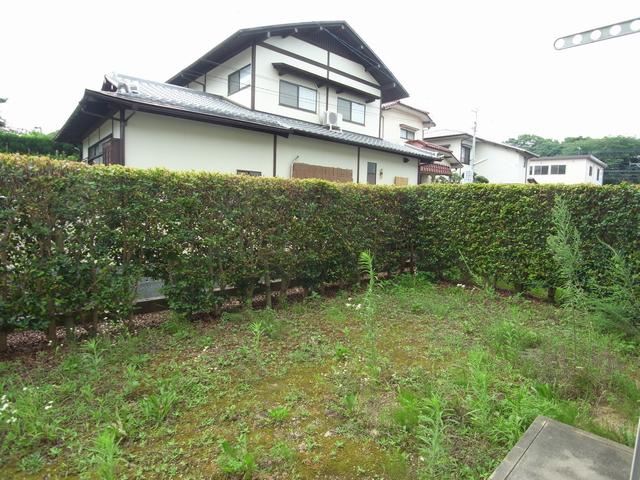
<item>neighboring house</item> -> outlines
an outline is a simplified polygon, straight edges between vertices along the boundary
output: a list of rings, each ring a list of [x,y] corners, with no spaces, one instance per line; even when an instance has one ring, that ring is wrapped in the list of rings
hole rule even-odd
[[[591,183],[597,185],[603,185],[603,174],[607,164],[592,155],[586,155],[574,155],[533,158],[529,160],[528,173],[528,181],[542,184],[555,183],[571,184],[586,183]]]
[[[419,164],[439,160],[439,154],[385,139],[381,133],[382,104],[405,98],[409,95],[390,70],[345,21],[286,24],[240,30],[165,82],[157,82],[119,74],[107,75],[101,90],[86,90],[78,106],[57,135],[59,140],[82,144],[83,160],[93,164],[119,164],[140,168],[163,167],[174,170],[197,170],[290,178],[323,178],[336,181],[388,184],[416,184],[419,179]]]
[[[420,183],[430,183],[441,177],[451,177],[452,169],[459,168],[461,165],[451,150],[440,145],[428,142],[423,140],[424,132],[436,125],[428,112],[411,106],[398,100],[393,102],[382,104],[381,137],[387,141],[408,145],[419,150],[424,151],[438,158],[435,162],[421,162],[420,169]]]
[[[490,183],[525,183],[527,179],[527,168],[529,160],[537,157],[537,155],[521,148],[489,140],[476,136],[476,145],[475,160],[472,167],[475,174],[486,177]],[[425,140],[446,147],[458,156],[459,161],[465,165],[471,165],[473,136],[465,132],[446,130],[425,132]]]

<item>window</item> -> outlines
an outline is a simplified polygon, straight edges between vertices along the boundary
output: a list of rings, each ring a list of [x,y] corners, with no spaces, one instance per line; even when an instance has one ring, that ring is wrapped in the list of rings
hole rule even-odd
[[[93,165],[94,164],[103,164],[103,149],[105,144],[111,140],[111,134],[108,137],[99,141],[93,145],[88,147],[88,163]]]
[[[316,113],[317,91],[303,86],[294,84],[282,80],[280,81],[279,104],[282,105]]]
[[[600,170],[598,167],[596,170],[596,180],[598,180],[599,182],[600,178]]]
[[[461,163],[469,165],[470,163],[471,151],[471,147],[466,145],[462,145],[461,150]]]
[[[549,173],[549,166],[547,165],[541,166],[539,165],[534,167],[534,175],[548,175]]]
[[[262,176],[262,174],[260,171],[242,170],[237,170],[236,173],[240,175],[256,176],[257,177]]]
[[[560,174],[564,175],[566,172],[566,165],[552,165],[550,171],[551,174]]]
[[[533,173],[533,166],[529,166],[529,175],[532,175]]]
[[[367,183],[370,184],[376,184],[377,163],[373,162],[368,162],[367,165]]]
[[[411,130],[404,128],[400,128],[400,135],[401,139],[410,140],[414,140],[415,138],[415,132]]]
[[[591,176],[592,176],[593,171],[593,167],[591,166],[589,166],[589,171],[588,175]]]
[[[338,113],[341,113],[344,120],[348,122],[364,125],[365,123],[365,105],[363,104],[341,98],[338,98],[338,102],[337,107]]]
[[[251,64],[250,64],[232,73],[228,77],[228,95],[235,93],[251,85]]]

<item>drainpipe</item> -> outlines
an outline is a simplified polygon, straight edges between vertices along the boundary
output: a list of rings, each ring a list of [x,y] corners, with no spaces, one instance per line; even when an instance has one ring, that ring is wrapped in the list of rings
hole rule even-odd
[[[124,108],[120,108],[120,159],[121,165],[125,166],[125,112]]]

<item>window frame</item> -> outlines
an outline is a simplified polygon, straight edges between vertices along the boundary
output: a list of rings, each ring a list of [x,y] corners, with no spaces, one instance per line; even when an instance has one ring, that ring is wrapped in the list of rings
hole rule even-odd
[[[566,164],[560,164],[556,165],[551,165],[550,167],[549,173],[552,175],[565,175],[566,173]],[[554,172],[554,166],[557,171]]]
[[[400,127],[400,138],[404,140],[410,141],[411,140],[415,140],[415,135],[416,131],[415,130],[411,130],[403,127]],[[403,136],[403,132],[407,132],[406,133],[411,135],[411,137],[407,136]]]
[[[299,110],[312,113],[317,113],[318,103],[318,93],[317,89],[315,89],[281,79],[279,85],[278,97],[279,105],[282,106]],[[282,87],[281,89],[283,83],[296,87],[296,102],[297,106],[290,105],[282,103],[281,99],[282,93]],[[310,110],[305,108],[300,107],[300,87],[314,92],[315,97],[314,106],[314,110]]]
[[[549,175],[549,165],[535,165],[534,168],[534,175]]]
[[[471,156],[472,146],[461,144],[461,149],[460,160],[463,164],[470,165],[471,160]],[[465,160],[464,151],[468,151],[468,157],[465,162]]]
[[[338,113],[341,113],[339,107],[340,101],[349,103],[349,107],[350,117],[349,119],[345,118],[343,113],[343,121],[354,124],[358,125],[365,126],[366,120],[366,103],[362,103],[342,97],[338,97],[337,102],[337,109]],[[363,122],[358,122],[351,119],[353,116],[353,107],[354,103],[363,107]]]
[[[593,166],[591,165],[590,164],[588,173],[589,177],[592,177],[593,171]]]
[[[262,177],[262,173],[261,171],[257,171],[242,169],[237,169],[236,172],[237,175],[244,175],[254,177]]]
[[[105,137],[99,140],[93,144],[88,146],[87,151],[87,163],[91,165],[95,164],[95,159],[104,157],[104,149],[103,147],[99,155],[95,155],[91,156],[91,149],[96,147],[102,144],[102,145],[112,140],[114,134],[110,134]]]
[[[377,162],[367,162],[367,184],[372,185],[376,185],[377,183]],[[370,172],[370,166],[373,165],[373,172]]]
[[[600,169],[598,168],[596,168],[596,181],[600,181]]]
[[[252,66],[251,62],[250,64],[244,66],[228,75],[228,92],[227,96],[230,96],[251,86],[252,70],[251,72]],[[249,67],[249,83],[243,86],[241,82],[242,74],[241,72]],[[239,87],[237,90],[231,91],[231,76],[238,74],[238,83]]]

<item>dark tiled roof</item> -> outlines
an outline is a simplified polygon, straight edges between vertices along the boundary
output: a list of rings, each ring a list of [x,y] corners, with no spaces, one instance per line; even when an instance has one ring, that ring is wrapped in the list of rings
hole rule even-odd
[[[288,133],[340,142],[433,161],[437,156],[407,146],[386,141],[379,138],[347,131],[330,130],[322,125],[273,114],[251,110],[220,96],[173,85],[120,74],[111,74],[106,76],[102,91],[87,90],[87,93],[122,101],[129,101],[133,103],[157,107],[167,112],[188,112],[215,119],[235,121],[247,126],[259,127],[264,130],[287,134]],[[58,135],[64,137],[65,126]]]

